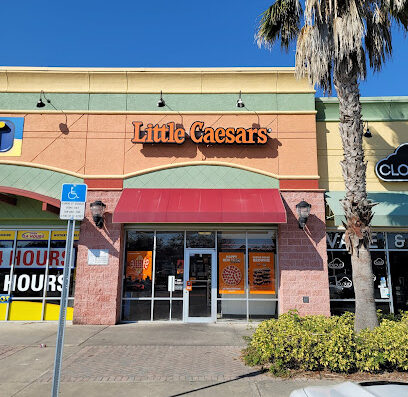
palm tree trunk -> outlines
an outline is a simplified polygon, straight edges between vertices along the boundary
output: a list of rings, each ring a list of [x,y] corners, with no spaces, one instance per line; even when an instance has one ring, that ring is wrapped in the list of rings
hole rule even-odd
[[[345,234],[346,245],[351,257],[355,295],[355,332],[367,327],[371,329],[378,325],[374,296],[374,286],[369,245],[371,241],[370,223],[372,218],[372,203],[367,199],[366,182],[366,165],[362,143],[363,135],[363,124],[361,120],[361,109],[358,79],[356,71],[337,71],[334,76],[334,83],[338,95],[340,118],[339,129],[343,146],[344,158],[341,162],[342,170],[346,191],[346,197],[341,201],[346,215]]]

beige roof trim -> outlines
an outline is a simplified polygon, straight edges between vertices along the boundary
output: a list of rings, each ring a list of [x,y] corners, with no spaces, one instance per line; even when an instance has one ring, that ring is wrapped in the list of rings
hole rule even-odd
[[[38,92],[42,90],[49,93],[57,92],[64,93],[155,93],[162,91],[166,93],[236,93],[240,91],[244,93],[314,93],[313,87],[309,85],[306,79],[295,79],[295,69],[291,67],[285,68],[52,68],[30,67],[0,67],[0,92]]]

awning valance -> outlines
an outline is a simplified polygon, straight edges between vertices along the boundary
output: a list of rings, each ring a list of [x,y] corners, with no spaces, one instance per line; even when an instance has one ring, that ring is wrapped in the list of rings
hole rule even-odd
[[[408,227],[408,192],[395,191],[393,192],[368,192],[368,198],[378,204],[373,207],[374,216],[372,222],[372,226],[381,227]],[[344,212],[340,200],[345,197],[345,191],[331,191],[326,193],[326,201],[334,215],[334,222],[336,226],[341,226],[343,221],[345,221]]]
[[[278,189],[124,189],[113,214],[113,222],[118,223],[286,223],[286,212]]]

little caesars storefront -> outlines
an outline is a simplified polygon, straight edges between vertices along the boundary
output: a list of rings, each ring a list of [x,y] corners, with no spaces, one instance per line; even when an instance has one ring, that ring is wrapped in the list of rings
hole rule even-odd
[[[268,319],[290,309],[298,309],[301,314],[329,314],[324,191],[319,188],[318,175],[314,93],[305,81],[296,80],[291,68],[231,69],[18,69],[8,68],[8,87],[0,95],[0,120],[12,131],[11,117],[20,118],[23,126],[13,145],[8,145],[0,155],[0,253],[0,269],[4,320],[46,320],[55,318],[51,313],[57,309],[63,261],[64,223],[58,220],[59,198],[62,183],[86,183],[88,187],[86,213],[76,236],[75,259],[71,265],[70,314],[76,324],[110,324],[133,321],[157,321],[212,322],[224,320]],[[300,228],[297,207],[306,203],[312,209],[305,229]],[[18,96],[20,109],[12,109],[13,97]]]

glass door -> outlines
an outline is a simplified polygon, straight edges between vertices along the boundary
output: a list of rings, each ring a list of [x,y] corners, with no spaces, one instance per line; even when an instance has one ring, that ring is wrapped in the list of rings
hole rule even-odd
[[[184,285],[184,322],[215,322],[216,318],[216,273],[215,250],[207,249],[186,249],[185,260]]]

